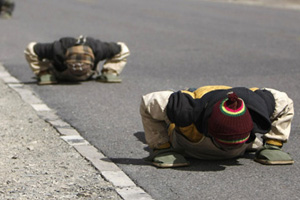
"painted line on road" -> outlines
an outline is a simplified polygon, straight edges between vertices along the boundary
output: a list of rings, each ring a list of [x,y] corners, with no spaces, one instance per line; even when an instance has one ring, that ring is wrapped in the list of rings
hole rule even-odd
[[[125,200],[153,200],[153,198],[141,188],[136,185],[119,167],[82,137],[81,137],[79,132],[66,122],[60,119],[53,110],[46,105],[31,89],[12,76],[6,70],[0,62],[0,77],[8,86],[19,94],[23,101],[31,105],[36,112],[39,117],[53,126],[57,131],[60,135],[60,138],[75,149],[78,153],[92,164],[101,174],[107,181],[114,185],[119,196]]]

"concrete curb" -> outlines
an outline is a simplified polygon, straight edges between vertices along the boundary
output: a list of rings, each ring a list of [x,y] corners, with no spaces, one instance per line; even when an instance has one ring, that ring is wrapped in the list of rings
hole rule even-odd
[[[108,181],[114,185],[118,194],[125,200],[152,200],[153,198],[142,189],[135,184],[119,167],[108,158],[100,152],[81,136],[80,133],[69,124],[62,120],[57,116],[55,112],[45,104],[43,102],[30,88],[22,83],[8,72],[0,62],[0,77],[10,88],[14,90],[19,94],[23,101],[31,105],[36,112],[39,117],[53,126],[57,131],[60,135],[60,138],[74,148],[83,157],[90,162],[100,172],[104,179]]]

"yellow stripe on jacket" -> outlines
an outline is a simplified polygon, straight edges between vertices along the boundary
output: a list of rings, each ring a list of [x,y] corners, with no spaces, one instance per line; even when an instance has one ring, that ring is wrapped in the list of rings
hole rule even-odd
[[[188,94],[194,99],[199,99],[209,92],[216,90],[226,90],[231,88],[233,87],[222,85],[212,85],[208,86],[204,86],[199,88],[192,92],[185,90],[183,90],[180,92]],[[185,127],[176,127],[179,132],[186,137],[189,141],[193,142],[197,142],[201,141],[204,137],[204,135],[198,131],[194,123],[190,125]],[[169,128],[169,135],[172,134],[173,130],[175,127],[174,125],[170,125]]]
[[[233,87],[222,85],[212,85],[208,86],[204,86],[197,89],[193,92],[187,91],[188,90],[183,90],[180,92],[188,94],[195,99],[199,99],[203,97],[206,93],[216,90],[226,90],[231,88]]]
[[[175,127],[175,124],[170,124],[168,131],[168,132],[171,137],[171,133],[172,135],[174,129],[175,129],[187,138],[189,141],[194,142],[198,142],[202,140],[205,136],[197,130],[195,124],[191,124],[187,126],[183,127]],[[208,86],[204,86],[199,88],[192,92],[185,90],[181,90],[182,93],[188,94],[194,99],[199,99],[203,97],[206,94],[212,91],[219,90],[227,90],[233,87],[222,85],[210,85]],[[260,89],[258,88],[256,88],[252,87],[254,88],[248,88],[253,91]]]

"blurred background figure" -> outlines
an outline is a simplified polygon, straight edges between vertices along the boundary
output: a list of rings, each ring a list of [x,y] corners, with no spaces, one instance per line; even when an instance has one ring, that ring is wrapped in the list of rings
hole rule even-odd
[[[30,42],[25,51],[25,57],[34,73],[37,77],[39,82],[38,83],[42,85],[47,84],[53,84],[59,81],[73,81],[77,82],[81,81],[90,80],[95,77],[96,81],[111,83],[119,83],[123,80],[119,76],[126,64],[127,58],[130,54],[129,50],[125,43],[121,42],[105,42],[89,37],[80,36],[79,38],[68,37],[60,38],[59,40],[49,43],[42,43]],[[103,67],[100,71],[99,61],[104,61]]]
[[[15,3],[11,0],[0,0],[0,18],[7,19],[11,18],[13,11],[15,7]]]

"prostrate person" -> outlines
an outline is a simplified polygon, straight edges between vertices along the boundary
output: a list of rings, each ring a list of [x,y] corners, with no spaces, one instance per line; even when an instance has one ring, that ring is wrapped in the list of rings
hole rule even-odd
[[[217,160],[237,158],[243,155],[248,151],[256,151],[255,160],[260,163],[269,165],[286,164],[293,164],[293,160],[288,153],[282,151],[282,145],[288,141],[291,129],[291,124],[294,114],[293,101],[288,97],[286,93],[270,88],[256,88],[234,87],[215,85],[217,86],[206,86],[196,89],[192,88],[175,92],[171,91],[160,91],[147,94],[143,96],[140,106],[140,112],[143,124],[146,140],[149,146],[153,151],[147,159],[158,167],[176,167],[190,165],[185,157],[191,157],[206,160]]]
[[[49,43],[42,43],[30,42],[24,52],[26,59],[34,73],[37,77],[40,85],[49,84],[53,84],[59,81],[82,81],[89,80],[95,77],[97,81],[111,83],[118,83],[122,81],[120,75],[127,62],[127,57],[131,54],[126,44],[122,42],[105,42],[89,37],[80,36],[79,38],[67,37],[60,38],[59,40]],[[100,71],[100,61],[104,61],[103,66]]]

